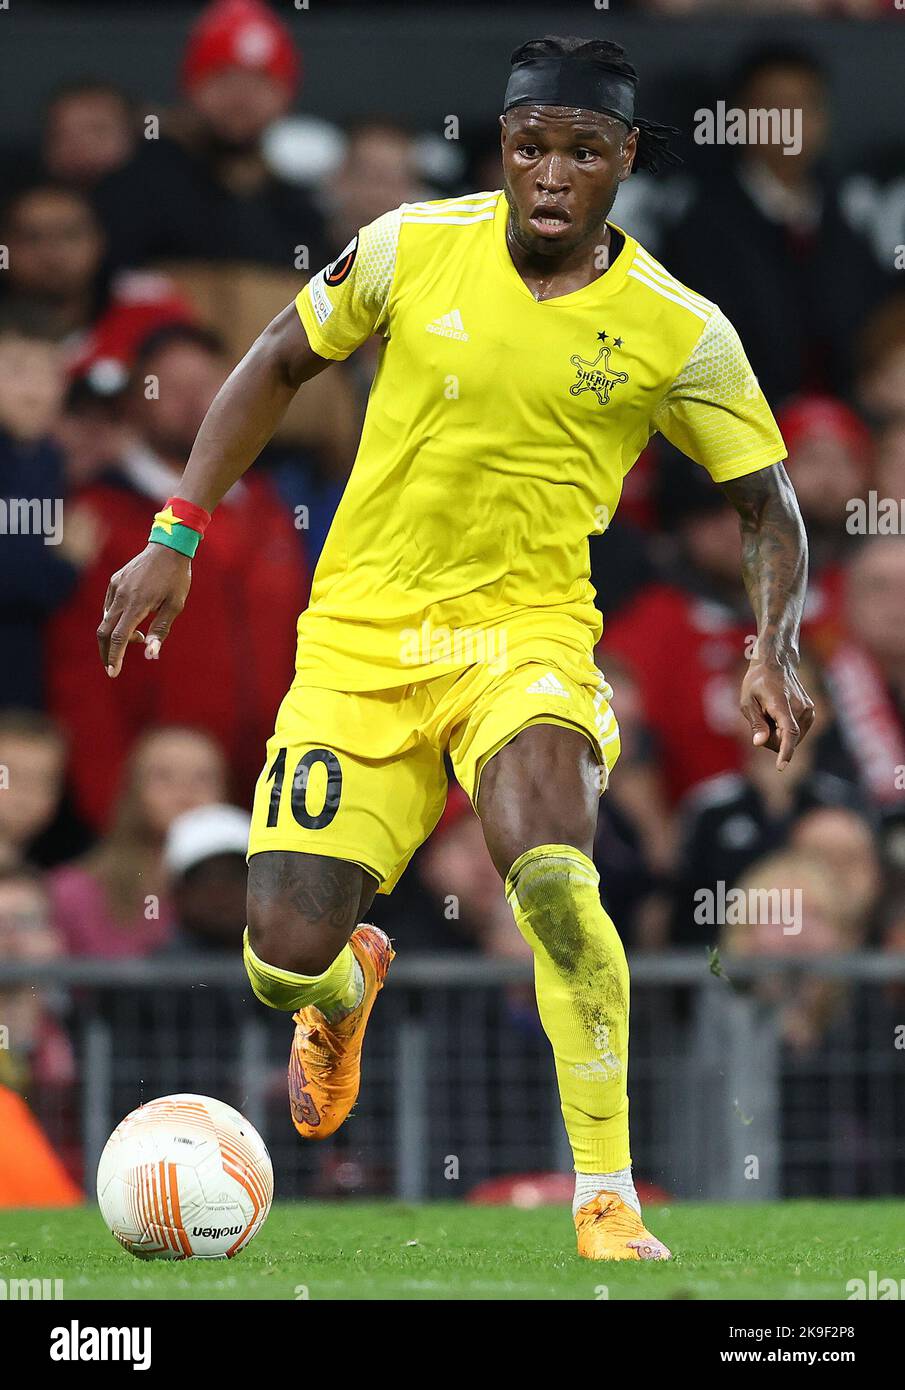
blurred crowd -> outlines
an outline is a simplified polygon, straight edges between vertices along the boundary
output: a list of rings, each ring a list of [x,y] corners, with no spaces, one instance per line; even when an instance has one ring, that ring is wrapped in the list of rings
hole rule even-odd
[[[633,8],[644,12],[675,17],[711,16],[729,13],[755,16],[786,15],[798,15],[822,17],[846,17],[860,19],[881,18],[897,10],[896,0],[634,0]]]
[[[796,15],[826,17],[848,17],[860,19],[880,18],[899,8],[894,0],[620,0],[619,10],[679,17],[701,16],[708,17],[727,14],[770,15]],[[160,0],[160,7],[184,8],[187,0]],[[95,3],[104,3],[121,8],[124,4],[141,2],[139,0],[95,0]],[[361,0],[333,0],[334,9],[356,6]],[[458,7],[483,5],[486,0],[458,0]],[[395,0],[400,7],[412,0]]]
[[[246,810],[276,709],[292,677],[296,619],[352,460],[379,344],[375,342],[303,389],[275,443],[221,503],[196,566],[190,601],[156,663],[132,651],[117,682],[106,679],[93,641],[109,577],[144,546],[152,513],[174,490],[201,420],[221,383],[262,326],[361,226],[399,202],[501,185],[490,105],[484,137],[451,162],[428,135],[381,114],[338,132],[298,110],[299,56],[289,32],[258,0],[216,0],[195,23],[184,56],[181,104],[151,117],[113,83],[92,76],[56,91],[37,120],[35,148],[15,152],[3,169],[0,243],[9,253],[0,281],[0,804],[0,957],[43,961],[60,954],[114,959],[189,951],[237,953],[244,922]],[[655,186],[643,174],[626,186],[613,216],[734,321],[779,419],[811,543],[812,571],[803,638],[803,680],[819,706],[817,727],[781,776],[768,752],[753,750],[737,704],[753,622],[741,581],[738,521],[704,473],[656,438],[628,478],[618,519],[592,546],[593,574],[606,624],[597,660],[612,685],[624,752],[601,807],[597,851],[604,899],[631,950],[716,946],[719,929],[697,922],[696,895],[719,884],[804,889],[805,931],[743,936],[736,947],[753,951],[905,951],[905,303],[893,232],[884,242],[851,192],[858,170],[827,175],[833,107],[825,73],[807,50],[772,46],[726,77],[725,99],[743,106],[795,106],[805,113],[800,153],[740,145]],[[444,818],[396,891],[374,913],[406,950],[463,950],[495,956],[526,955],[466,797],[453,787]],[[29,987],[0,995],[0,1020],[15,1020],[16,1049],[0,1051],[0,1082],[30,1074],[63,1084],[73,1068],[66,1038],[39,994]],[[788,1025],[793,1043],[826,1027],[824,998]],[[881,0],[802,4],[800,12],[886,13]],[[706,0],[649,0],[646,8],[682,14],[723,8]],[[27,498],[31,525],[15,509]]]

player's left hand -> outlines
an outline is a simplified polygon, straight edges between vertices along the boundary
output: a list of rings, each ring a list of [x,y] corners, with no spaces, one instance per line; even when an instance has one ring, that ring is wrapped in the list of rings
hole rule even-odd
[[[781,771],[788,765],[798,744],[810,730],[815,718],[814,704],[803,687],[793,665],[756,659],[751,662],[742,685],[740,707],[752,730],[752,742],[755,747],[766,747],[777,752],[776,768]]]

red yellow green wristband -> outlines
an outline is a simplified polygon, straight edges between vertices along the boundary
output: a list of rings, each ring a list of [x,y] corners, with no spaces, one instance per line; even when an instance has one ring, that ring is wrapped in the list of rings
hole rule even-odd
[[[194,556],[204,532],[211,519],[209,513],[197,505],[172,496],[167,501],[163,509],[154,516],[149,541],[159,543],[176,550],[190,558]]]

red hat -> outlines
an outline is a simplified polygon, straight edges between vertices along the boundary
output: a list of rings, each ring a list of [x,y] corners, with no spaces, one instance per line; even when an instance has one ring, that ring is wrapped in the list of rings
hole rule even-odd
[[[850,448],[858,465],[867,468],[871,438],[870,431],[858,415],[844,403],[832,397],[817,395],[801,396],[792,401],[777,414],[777,422],[791,456],[799,443],[812,438],[829,435],[839,440]]]
[[[214,0],[203,12],[191,30],[184,57],[182,76],[185,88],[190,91],[199,82],[225,68],[232,66],[265,73],[294,90],[300,75],[299,56],[289,30],[261,0]]]

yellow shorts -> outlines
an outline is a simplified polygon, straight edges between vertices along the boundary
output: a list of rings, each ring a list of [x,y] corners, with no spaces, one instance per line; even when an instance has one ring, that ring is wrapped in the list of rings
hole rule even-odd
[[[446,753],[463,788],[476,805],[481,770],[488,760],[523,729],[536,723],[553,723],[577,729],[587,736],[606,775],[601,778],[601,791],[619,753],[619,730],[608,701],[613,692],[591,660],[565,648],[557,661],[523,661],[501,671],[488,664],[478,664],[411,685],[372,692],[345,692],[294,683],[282,702],[255,792],[248,855],[274,850],[313,853],[357,862],[377,879],[380,892],[390,893],[415,851],[430,834],[443,812],[447,794]]]

